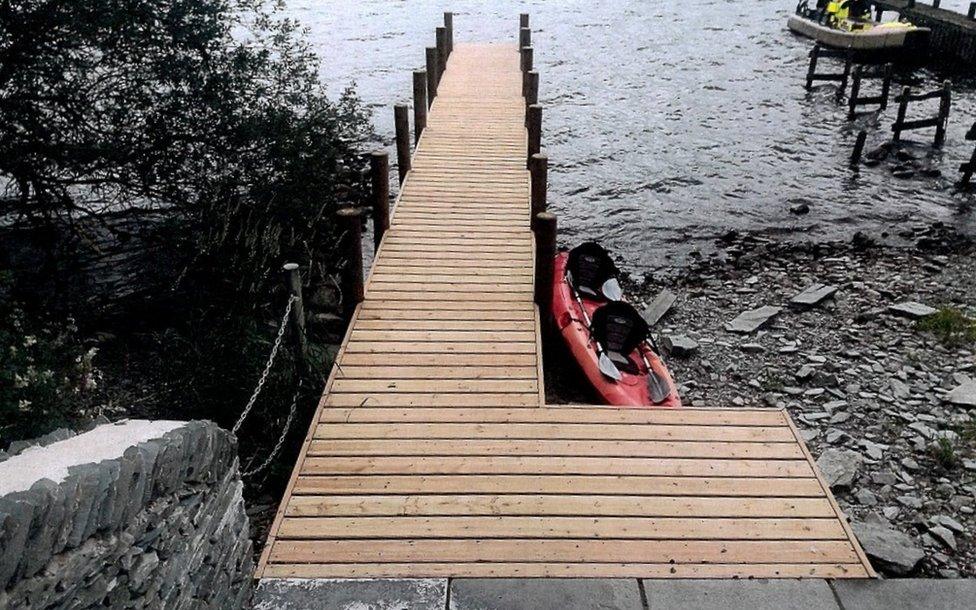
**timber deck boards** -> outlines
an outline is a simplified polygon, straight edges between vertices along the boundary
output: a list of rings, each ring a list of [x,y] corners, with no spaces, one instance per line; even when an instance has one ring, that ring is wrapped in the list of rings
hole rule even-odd
[[[324,578],[363,577],[866,577],[874,575],[785,411],[774,410],[710,409],[659,410],[544,406],[538,314],[533,303],[533,238],[530,230],[529,175],[524,166],[527,143],[518,56],[515,46],[458,44],[451,57],[367,285],[365,299],[354,316],[262,556],[256,576]]]

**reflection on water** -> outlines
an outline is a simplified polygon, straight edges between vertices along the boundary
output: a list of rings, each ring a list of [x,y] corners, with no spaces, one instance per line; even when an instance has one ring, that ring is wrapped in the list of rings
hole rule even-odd
[[[854,177],[845,166],[858,129],[871,126],[867,150],[889,137],[895,103],[877,120],[867,117],[848,124],[845,106],[835,105],[829,86],[809,94],[802,89],[811,42],[788,33],[784,22],[796,3],[791,0],[690,0],[680,3],[561,1],[425,2],[286,0],[289,13],[309,27],[311,39],[323,59],[323,76],[335,91],[354,81],[363,100],[375,107],[374,121],[381,136],[393,140],[392,104],[409,102],[411,70],[423,68],[424,47],[434,44],[433,30],[445,9],[455,11],[455,40],[516,40],[519,11],[531,13],[536,65],[541,73],[540,97],[545,104],[544,143],[550,158],[550,202],[559,217],[561,242],[574,243],[585,238],[599,239],[627,258],[632,269],[678,263],[690,249],[706,246],[726,230],[766,231],[812,238],[847,238],[856,230],[893,230],[906,223],[940,220],[971,233],[976,231],[971,196],[953,191],[958,165],[968,159],[975,144],[962,138],[976,119],[976,97],[972,82],[957,82],[946,147],[936,155],[945,177],[898,180],[885,168],[864,168]],[[925,90],[937,87],[937,77],[923,72],[914,83]],[[798,217],[789,211],[800,203],[807,203],[811,213]],[[929,130],[907,135],[908,139],[931,142]],[[963,0],[944,0],[943,7],[965,10]]]

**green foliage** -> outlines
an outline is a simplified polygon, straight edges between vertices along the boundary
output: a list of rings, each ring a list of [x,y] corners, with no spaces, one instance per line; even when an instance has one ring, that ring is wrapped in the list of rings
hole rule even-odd
[[[951,470],[958,464],[959,460],[955,446],[952,440],[944,436],[940,436],[930,447],[930,452],[932,456],[941,467],[947,470]]]
[[[957,308],[947,306],[939,309],[936,313],[924,318],[917,323],[917,328],[922,331],[933,333],[948,346],[958,346],[976,342],[976,321]]]
[[[29,318],[19,305],[4,297],[0,302],[0,447],[6,446],[9,441],[40,434],[56,427],[71,424],[78,415],[77,405],[96,388],[101,373],[94,367],[95,348],[86,348],[79,339],[78,330],[72,320],[62,323]],[[0,281],[0,296],[6,297],[5,288]]]

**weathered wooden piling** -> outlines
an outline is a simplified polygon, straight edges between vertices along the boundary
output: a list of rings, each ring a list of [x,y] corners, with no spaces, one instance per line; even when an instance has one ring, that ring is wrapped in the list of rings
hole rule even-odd
[[[427,75],[426,71],[413,71],[414,127],[415,143],[419,141],[422,133],[426,126],[427,112],[427,97],[426,84]]]
[[[363,300],[364,294],[362,244],[362,228],[361,211],[357,208],[341,208],[337,213],[337,225],[340,233],[339,254],[343,263],[340,272],[340,288],[342,304],[342,312],[345,319],[350,320],[355,312],[357,305]]]
[[[290,298],[295,298],[289,315],[290,324],[292,328],[292,339],[296,360],[302,368],[307,366],[307,344],[305,330],[305,316],[302,291],[302,283],[299,265],[295,263],[285,263],[282,268],[287,292]]]
[[[553,271],[553,263],[556,253],[557,220],[555,215],[549,212],[541,212],[534,215],[534,227],[536,248],[535,265],[535,301],[539,308],[540,315],[544,320],[548,320],[551,310]]]
[[[971,2],[968,9],[967,17],[972,20],[976,20],[976,2]]]
[[[867,134],[867,130],[862,130],[858,133],[850,159],[849,164],[852,169],[856,168],[859,166],[864,147],[866,142]]]
[[[541,152],[533,154],[529,161],[530,178],[531,204],[532,217],[535,218],[538,213],[547,211],[547,188],[548,158],[546,154]]]
[[[877,105],[879,111],[886,110],[890,95],[890,87],[893,73],[891,64],[887,64],[879,70],[869,70],[859,64],[853,68],[851,80],[851,90],[848,101],[848,120],[852,120],[857,116],[857,106]],[[878,79],[882,81],[880,94],[873,96],[864,96],[860,95],[862,80]]]
[[[533,69],[533,50],[531,46],[520,47],[520,64],[523,75]]]
[[[408,106],[400,104],[394,106],[394,117],[396,140],[398,179],[399,184],[402,184],[411,168],[411,158],[410,151]]]
[[[839,100],[845,93],[852,65],[852,57],[850,52],[846,50],[826,49],[816,42],[810,52],[810,58],[805,87],[807,91],[812,90],[814,83],[823,81],[839,83],[836,96]],[[830,58],[845,59],[842,73],[817,73],[820,58]]]
[[[527,27],[522,27],[519,31],[519,48],[531,46],[531,29]]]
[[[899,141],[903,131],[935,127],[936,129],[933,146],[937,148],[942,146],[944,142],[949,113],[951,108],[951,81],[945,81],[940,89],[925,93],[917,94],[912,94],[910,87],[905,87],[901,95],[896,98],[899,103],[899,107],[896,120],[892,127],[894,141]],[[925,101],[932,99],[940,99],[938,114],[934,117],[911,120],[906,120],[909,102]]]
[[[428,108],[432,105],[437,92],[440,75],[439,58],[438,49],[434,47],[427,47],[425,50],[426,72],[427,106]]]
[[[540,152],[541,146],[542,113],[543,109],[541,105],[537,104],[529,106],[527,115],[528,123],[528,133],[527,162],[530,161],[532,156]]]
[[[447,58],[449,59],[450,55],[453,50],[454,43],[453,22],[453,12],[444,12],[443,16],[446,35],[446,42]]]
[[[447,47],[447,33],[445,27],[442,26],[435,29],[435,35],[438,64],[438,74],[442,74],[446,66],[448,52]]]
[[[374,247],[378,250],[384,233],[388,230],[390,223],[389,186],[389,156],[386,150],[373,151],[370,157],[371,177],[371,190],[372,210],[374,229]]]
[[[520,29],[525,28],[531,27],[529,25],[529,13],[521,13],[519,16],[519,25]]]
[[[524,94],[527,110],[529,106],[539,103],[538,102],[539,84],[539,73],[535,69],[526,73],[526,89]]]

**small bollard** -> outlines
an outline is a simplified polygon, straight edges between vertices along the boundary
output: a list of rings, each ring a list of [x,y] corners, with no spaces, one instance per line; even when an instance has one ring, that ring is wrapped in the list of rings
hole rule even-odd
[[[547,323],[551,316],[553,269],[556,247],[557,220],[555,215],[549,212],[540,212],[534,216],[534,226],[536,247],[535,274],[535,292],[534,299],[539,308],[540,318]]]
[[[374,248],[378,251],[384,233],[388,230],[390,221],[389,194],[389,154],[384,150],[373,151],[370,157],[371,179],[372,186],[371,193],[374,230]]]
[[[447,58],[449,58],[453,50],[453,42],[454,38],[453,33],[453,12],[444,12],[443,16],[444,18],[444,25],[446,33],[447,47]]]
[[[537,103],[529,106],[527,115],[528,129],[528,137],[527,164],[534,154],[541,152],[541,139],[542,117],[543,107]]]
[[[850,159],[849,164],[852,169],[858,168],[866,141],[868,131],[862,130],[858,133]]]
[[[339,254],[344,263],[340,273],[340,287],[343,315],[347,321],[351,320],[359,303],[364,299],[362,244],[362,228],[361,213],[359,209],[350,207],[337,210],[337,223],[340,233]]]
[[[413,78],[414,123],[414,129],[415,143],[419,141],[422,133],[426,126],[427,110],[426,71],[413,71]]]
[[[426,69],[427,106],[431,107],[436,96],[440,77],[439,61],[439,57],[437,48],[431,47],[427,47],[425,51]]]
[[[292,334],[296,360],[303,369],[307,366],[307,343],[305,331],[305,316],[303,303],[301,275],[299,265],[295,263],[285,263],[282,268],[288,294],[295,299],[289,316],[293,331]]]
[[[546,154],[541,152],[533,155],[530,159],[529,167],[531,184],[530,188],[532,217],[534,218],[539,213],[547,211],[547,188],[548,158]]]
[[[394,107],[398,176],[399,184],[402,184],[411,168],[411,160],[410,151],[408,106],[404,105],[397,105]]]
[[[531,29],[527,27],[522,27],[519,31],[519,48],[531,46]]]
[[[446,28],[442,26],[435,29],[435,37],[438,61],[438,74],[442,74],[446,67],[447,57],[447,35]]]

